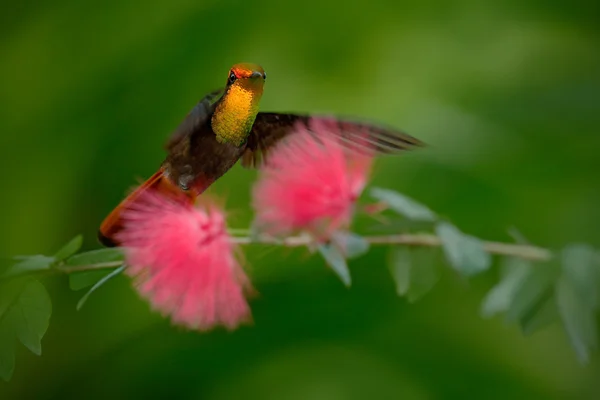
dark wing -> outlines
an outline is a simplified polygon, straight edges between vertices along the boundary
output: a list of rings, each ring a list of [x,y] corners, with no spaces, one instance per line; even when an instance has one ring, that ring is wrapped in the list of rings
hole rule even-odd
[[[364,150],[375,151],[376,154],[394,154],[417,147],[424,146],[423,142],[405,133],[386,127],[369,123],[326,117],[291,114],[265,113],[260,112],[257,116],[249,136],[246,150],[242,157],[242,165],[246,167],[258,167],[266,160],[269,150],[282,139],[295,131],[296,124],[302,124],[318,138],[319,132],[315,132],[310,128],[314,123],[327,128],[327,132],[339,137],[341,143],[347,148],[359,151]]]
[[[213,114],[216,101],[221,97],[224,92],[224,89],[218,89],[208,94],[202,99],[198,103],[188,114],[178,127],[174,130],[165,146],[167,150],[171,150],[180,143],[181,140],[189,136],[196,130],[202,126]]]

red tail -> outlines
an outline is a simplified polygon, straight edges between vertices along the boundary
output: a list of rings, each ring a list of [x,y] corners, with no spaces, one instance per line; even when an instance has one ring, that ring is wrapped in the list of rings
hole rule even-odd
[[[183,191],[176,185],[163,175],[163,170],[161,169],[153,175],[145,182],[130,194],[105,218],[100,227],[98,234],[98,238],[102,244],[108,247],[118,246],[119,244],[115,236],[122,228],[121,216],[123,211],[132,206],[135,202],[139,200],[141,194],[149,190],[155,190],[165,195],[188,201],[193,202],[193,195],[187,193]]]

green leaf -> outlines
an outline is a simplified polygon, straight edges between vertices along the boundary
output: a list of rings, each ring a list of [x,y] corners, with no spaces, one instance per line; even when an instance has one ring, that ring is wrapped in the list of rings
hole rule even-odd
[[[335,246],[327,245],[322,245],[318,246],[318,250],[332,270],[336,273],[343,283],[348,287],[351,285],[351,278],[349,269],[347,265],[346,260],[343,255]]]
[[[589,360],[591,351],[597,347],[597,335],[595,314],[587,299],[584,299],[577,291],[575,284],[567,277],[563,275],[559,280],[556,289],[556,296],[558,309],[563,321],[563,324],[580,361],[586,364]]]
[[[559,319],[559,314],[557,308],[555,296],[551,295],[544,298],[544,299],[539,305],[536,312],[525,315],[520,321],[521,330],[525,335],[529,335],[551,324]]]
[[[512,226],[514,227],[509,228],[507,233],[509,234],[517,244],[526,245],[530,244],[529,240],[525,237],[523,233],[519,231],[516,227]]]
[[[79,311],[83,306],[91,294],[111,279],[121,273],[125,268],[125,266],[122,266],[114,270],[94,284],[86,294],[81,298],[76,307],[77,310]]]
[[[5,381],[9,381],[13,375],[15,364],[15,336],[11,326],[5,321],[0,319],[0,378]]]
[[[14,314],[15,328],[16,334],[20,341],[31,351],[37,355],[41,355],[41,340],[46,332],[49,324],[49,320],[52,312],[51,300],[45,288],[40,282],[33,280],[28,283],[23,290],[20,295],[17,302],[13,306],[10,312]]]
[[[350,232],[342,231],[338,231],[333,234],[332,239],[342,253],[348,259],[356,258],[364,254],[368,251],[370,246],[368,242],[361,236],[357,234]]]
[[[73,273],[69,274],[69,285],[72,290],[77,291],[87,287],[91,286],[107,275],[111,273],[112,269],[104,269],[100,270],[95,270]]]
[[[388,205],[394,211],[414,221],[425,221],[432,222],[437,220],[436,214],[427,207],[404,195],[392,190],[380,188],[372,188],[370,193],[372,197]]]
[[[509,308],[506,317],[509,322],[517,322],[521,324],[525,321],[531,320],[540,310],[547,300],[552,297],[554,286],[558,277],[559,270],[554,262],[548,262],[532,265],[528,270],[529,272],[515,291]]]
[[[437,253],[436,249],[422,248],[414,248],[416,249],[411,249],[413,265],[410,278],[410,288],[407,296],[409,303],[413,303],[421,298],[430,291],[436,285],[440,278],[441,274],[440,267],[440,263],[436,261],[436,257]]]
[[[82,235],[77,235],[57,252],[54,257],[56,260],[61,261],[71,256],[79,251],[83,243],[83,239]]]
[[[120,261],[124,260],[124,254],[120,248],[105,248],[78,254],[71,257],[66,260],[66,264],[72,266],[90,265]]]
[[[510,307],[514,297],[517,291],[523,283],[531,271],[532,266],[530,262],[518,258],[510,257],[503,258],[502,272],[503,270],[503,276],[500,282],[489,291],[482,303],[481,313],[485,317],[490,317],[500,312],[507,311]]]
[[[493,288],[488,293],[482,304],[481,314],[485,317],[489,317],[499,312],[507,311],[507,320],[511,322],[517,322],[524,334],[528,335],[559,319],[553,294],[555,280],[557,276],[556,264],[550,263],[535,265],[528,261],[514,257],[506,257],[503,261],[501,281]]]
[[[396,291],[399,297],[407,295],[410,288],[410,282],[412,263],[410,251],[407,247],[398,246],[392,248],[390,254],[390,259],[388,263],[389,270],[396,285]]]
[[[446,258],[452,267],[457,271],[465,276],[471,276],[484,271],[490,267],[491,263],[491,257],[485,250],[481,240],[472,236],[466,235],[453,225],[447,222],[439,222],[436,227],[436,233],[441,240]]]
[[[19,256],[14,258],[21,261],[9,267],[4,273],[2,277],[5,278],[13,277],[29,273],[38,271],[42,271],[50,269],[52,265],[56,260],[54,257],[50,257],[42,255],[35,255],[31,256]]]
[[[434,262],[433,256],[435,253],[430,249],[421,248],[415,249],[410,249],[406,247],[398,246],[392,248],[389,265],[390,272],[396,284],[396,291],[399,296],[406,296],[409,302],[413,303],[421,298],[433,288],[440,278],[440,272],[437,263]]]
[[[2,320],[3,316],[7,313],[15,300],[22,290],[26,282],[23,277],[17,279],[13,279],[7,282],[3,282],[0,286],[0,320]]]
[[[590,246],[583,244],[573,244],[564,248],[561,254],[562,262],[562,269],[563,273],[572,283],[581,297],[594,309],[597,309],[600,305],[598,282],[600,279],[600,268],[597,263],[597,255],[595,249]]]
[[[17,337],[30,351],[37,355],[41,355],[41,341],[47,329],[52,310],[50,298],[43,285],[35,280],[18,280],[2,286],[0,293],[0,377],[5,380],[10,380],[14,369],[14,362],[15,342]]]
[[[256,221],[257,220],[253,221],[249,228],[248,237],[250,238],[251,242],[259,242],[261,237],[263,236],[263,230],[258,226],[257,225]]]

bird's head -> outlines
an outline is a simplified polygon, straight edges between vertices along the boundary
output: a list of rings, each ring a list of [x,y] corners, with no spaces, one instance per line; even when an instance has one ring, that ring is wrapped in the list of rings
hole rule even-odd
[[[249,63],[240,63],[235,65],[230,69],[227,81],[227,88],[235,87],[257,93],[258,92],[262,94],[264,84],[266,79],[266,75],[263,69],[260,65]]]
[[[240,146],[245,143],[259,109],[259,103],[262,96],[266,75],[262,67],[258,65],[249,63],[240,63],[233,66],[229,71],[225,92],[216,109],[211,122],[213,130],[217,136],[217,140],[221,142],[228,142]]]

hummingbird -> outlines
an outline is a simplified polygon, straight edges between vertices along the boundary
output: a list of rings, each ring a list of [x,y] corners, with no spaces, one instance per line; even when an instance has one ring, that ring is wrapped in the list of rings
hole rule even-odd
[[[137,202],[145,191],[153,190],[177,200],[190,204],[212,184],[239,161],[245,168],[256,168],[268,161],[268,154],[279,141],[295,132],[295,126],[299,123],[306,124],[317,119],[335,128],[330,130],[332,135],[338,135],[341,143],[348,148],[358,149],[361,143],[368,142],[369,148],[377,154],[392,154],[424,145],[421,141],[403,132],[374,124],[323,116],[313,116],[308,114],[259,112],[259,103],[263,94],[266,75],[262,67],[251,63],[238,63],[231,68],[224,88],[209,93],[197,103],[171,135],[165,146],[167,155],[156,173],[126,197],[103,221],[98,232],[99,241],[108,248],[120,245],[115,235],[122,229],[121,214]]]

